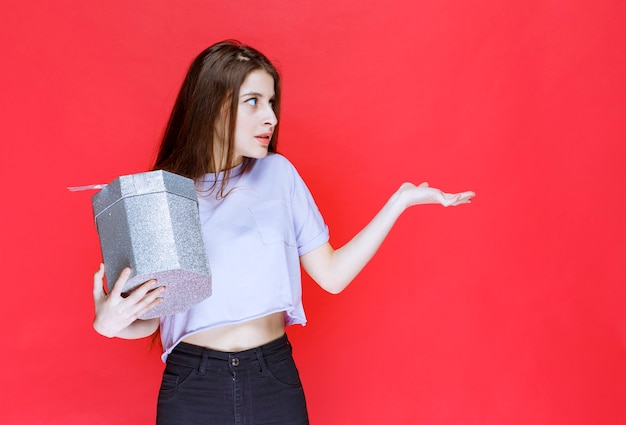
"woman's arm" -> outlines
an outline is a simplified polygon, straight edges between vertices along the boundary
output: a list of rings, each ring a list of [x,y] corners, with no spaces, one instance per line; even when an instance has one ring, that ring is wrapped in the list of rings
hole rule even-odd
[[[427,183],[423,183],[418,186],[405,182],[392,196],[370,223],[347,243],[335,251],[328,242],[301,257],[301,263],[306,272],[325,290],[335,294],[341,292],[354,278],[372,258],[390,231],[399,216],[410,206],[424,204],[440,204],[444,206],[454,206],[471,202],[471,198],[476,194],[470,191],[453,194],[444,193],[438,189],[429,187]]]
[[[136,339],[148,336],[155,332],[159,325],[159,318],[144,320],[138,318],[164,300],[160,296],[166,288],[162,286],[155,289],[156,280],[148,281],[138,287],[127,297],[122,297],[122,289],[130,274],[130,269],[124,269],[109,294],[105,293],[103,286],[104,267],[101,263],[99,270],[94,274],[94,289],[95,317],[93,325],[95,330],[102,335],[110,338],[115,337],[127,339]]]

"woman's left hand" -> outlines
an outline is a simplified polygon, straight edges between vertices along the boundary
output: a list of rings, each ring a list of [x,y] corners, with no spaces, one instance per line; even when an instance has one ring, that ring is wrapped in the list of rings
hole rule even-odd
[[[440,204],[446,206],[453,206],[470,203],[475,194],[471,191],[456,193],[446,193],[438,189],[429,187],[428,183],[423,183],[417,186],[411,183],[403,183],[379,212],[364,228],[347,243],[335,251],[330,244],[326,243],[312,250],[300,257],[302,265],[308,274],[324,289],[331,293],[340,293],[363,268],[374,255],[392,228],[397,218],[402,214],[405,209],[414,205],[427,204]]]
[[[417,186],[411,183],[403,183],[397,191],[397,195],[402,202],[405,208],[415,205],[428,204],[440,204],[446,207],[451,206],[455,206],[468,203],[471,203],[471,199],[476,195],[473,191],[468,191],[457,193],[447,193],[435,188],[429,187],[428,183],[424,182]]]

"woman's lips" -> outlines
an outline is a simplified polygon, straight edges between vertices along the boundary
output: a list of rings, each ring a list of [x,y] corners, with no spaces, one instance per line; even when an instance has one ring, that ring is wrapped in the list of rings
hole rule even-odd
[[[272,133],[266,133],[255,136],[255,137],[260,143],[268,146],[271,140]]]

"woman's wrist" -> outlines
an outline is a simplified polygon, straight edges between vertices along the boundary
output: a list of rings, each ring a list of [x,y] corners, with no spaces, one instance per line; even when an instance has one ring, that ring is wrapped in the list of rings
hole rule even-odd
[[[394,193],[390,198],[387,205],[391,213],[395,215],[395,218],[399,217],[409,206],[408,198],[407,200],[406,195],[406,185],[409,183],[403,183]]]
[[[102,321],[98,319],[97,315],[93,323],[93,327],[95,331],[99,334],[108,338],[113,338],[116,336],[114,332],[110,329],[108,329]]]

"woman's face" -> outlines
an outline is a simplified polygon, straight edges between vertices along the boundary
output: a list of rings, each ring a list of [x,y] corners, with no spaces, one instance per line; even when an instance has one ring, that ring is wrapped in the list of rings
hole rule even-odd
[[[271,138],[277,122],[273,107],[275,95],[274,88],[274,78],[264,70],[253,70],[246,78],[240,88],[236,121],[234,146],[235,164],[240,164],[244,157],[262,158],[267,155]]]

